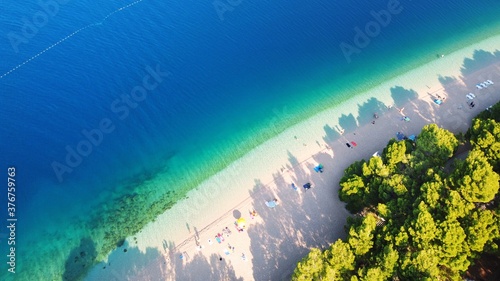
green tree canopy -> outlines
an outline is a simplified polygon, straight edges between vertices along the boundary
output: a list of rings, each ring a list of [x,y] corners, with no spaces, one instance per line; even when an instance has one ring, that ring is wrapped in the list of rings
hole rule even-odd
[[[346,241],[339,240],[323,253],[316,248],[297,265],[292,280],[461,280],[463,274],[474,260],[484,252],[497,253],[500,239],[500,228],[499,175],[492,165],[498,163],[500,142],[498,121],[483,119],[474,120],[472,127],[466,137],[470,137],[472,149],[464,160],[450,160],[459,143],[452,133],[433,124],[425,126],[415,143],[391,140],[381,156],[356,162],[346,169],[340,183],[339,198],[347,204],[346,208],[357,215],[348,221]],[[500,105],[492,113],[500,112]]]
[[[452,133],[444,129],[440,128],[435,124],[431,124],[423,127],[423,128],[417,139],[417,145],[416,149],[420,161],[428,160],[432,160],[436,164],[443,164],[446,160],[452,156],[454,151],[458,145],[458,141]]]
[[[492,167],[488,162],[488,160],[480,150],[472,150],[465,161],[459,161],[457,167],[452,175],[452,181],[455,187],[466,200],[470,202],[489,202],[493,199],[499,188],[499,175],[493,171]]]
[[[469,130],[471,144],[477,149],[483,151],[489,162],[494,168],[496,172],[500,172],[500,124],[494,120],[490,119],[485,120],[477,118],[473,120],[473,124]]]

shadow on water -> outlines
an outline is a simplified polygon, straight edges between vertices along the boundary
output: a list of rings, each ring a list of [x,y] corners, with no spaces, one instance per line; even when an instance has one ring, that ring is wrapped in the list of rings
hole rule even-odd
[[[102,261],[96,265],[96,270],[101,272],[93,272],[88,276],[87,280],[107,280],[111,281],[116,280],[129,280],[131,276],[135,276],[145,268],[148,268],[147,272],[153,276],[158,275],[160,276],[164,274],[166,266],[161,254],[156,248],[146,248],[145,253],[135,246],[130,245],[128,241],[125,241],[110,254],[108,260],[113,260],[114,263]],[[164,244],[164,248],[169,246]]]
[[[63,280],[73,281],[74,280],[82,280],[83,278],[96,262],[97,253],[96,248],[94,241],[89,238],[82,238],[79,246],[71,251],[66,261],[65,266],[65,271],[63,274]]]

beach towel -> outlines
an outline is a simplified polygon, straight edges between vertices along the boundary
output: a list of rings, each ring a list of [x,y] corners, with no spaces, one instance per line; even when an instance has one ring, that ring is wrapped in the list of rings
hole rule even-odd
[[[275,208],[277,206],[277,202],[273,201],[267,201],[265,204],[270,208]]]
[[[314,171],[318,172],[322,172],[323,166],[324,165],[319,164],[318,166],[314,167]]]
[[[403,133],[399,132],[397,132],[396,135],[398,140],[402,140],[406,137],[405,136]]]

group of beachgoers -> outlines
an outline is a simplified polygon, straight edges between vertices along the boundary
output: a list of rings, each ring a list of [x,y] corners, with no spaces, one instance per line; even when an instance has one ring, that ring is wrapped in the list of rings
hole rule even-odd
[[[226,240],[233,233],[227,226],[214,236],[214,240],[219,244],[223,244]],[[232,253],[234,254],[236,249],[235,247],[230,245],[228,241],[227,248],[222,249],[226,257]],[[246,225],[236,222],[235,221],[235,226],[238,232],[243,232]],[[205,247],[200,244],[198,239],[196,239],[196,251],[200,251],[205,248]],[[258,216],[257,212],[254,210],[249,212],[252,219]],[[181,260],[188,257],[186,251],[179,255]],[[245,255],[246,254],[242,253],[241,258],[243,261],[247,260]],[[213,240],[208,238],[208,244],[213,246]],[[221,261],[224,259],[220,255],[219,260]]]

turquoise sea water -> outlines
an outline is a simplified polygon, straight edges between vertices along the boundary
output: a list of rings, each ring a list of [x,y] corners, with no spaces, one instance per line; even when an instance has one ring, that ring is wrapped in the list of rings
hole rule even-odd
[[[0,150],[2,170],[16,166],[17,272],[14,276],[2,268],[0,279],[15,280],[45,280],[72,279],[85,271],[72,264],[90,266],[87,259],[93,255],[101,255],[184,196],[186,192],[253,148],[293,124],[402,72],[435,59],[438,53],[447,53],[500,32],[500,2],[492,0],[473,3],[467,1],[400,1],[401,9],[360,52],[352,55],[349,64],[339,46],[343,42],[354,44],[355,27],[364,28],[373,18],[370,12],[386,9],[390,1],[304,1],[268,2],[243,0],[219,17],[213,1],[142,1],[121,10],[128,2],[86,1],[51,2],[45,22],[41,17],[44,8],[35,2],[7,4],[0,18],[0,51],[1,57],[0,76],[33,57],[38,56],[0,79]],[[95,130],[101,127],[110,129],[93,145],[80,147],[87,155],[75,160],[67,154],[88,138],[81,132]],[[131,94],[147,75],[152,76],[148,83],[160,82],[136,102],[123,100],[123,95]],[[56,161],[72,170],[58,178],[52,166]],[[34,20],[42,22],[36,31],[27,31],[25,24]],[[15,51],[10,42],[14,35],[25,37]],[[89,254],[75,262],[72,256],[83,251]],[[168,76],[154,76],[151,69],[168,72]],[[1,238],[2,251],[8,253],[6,240]]]

